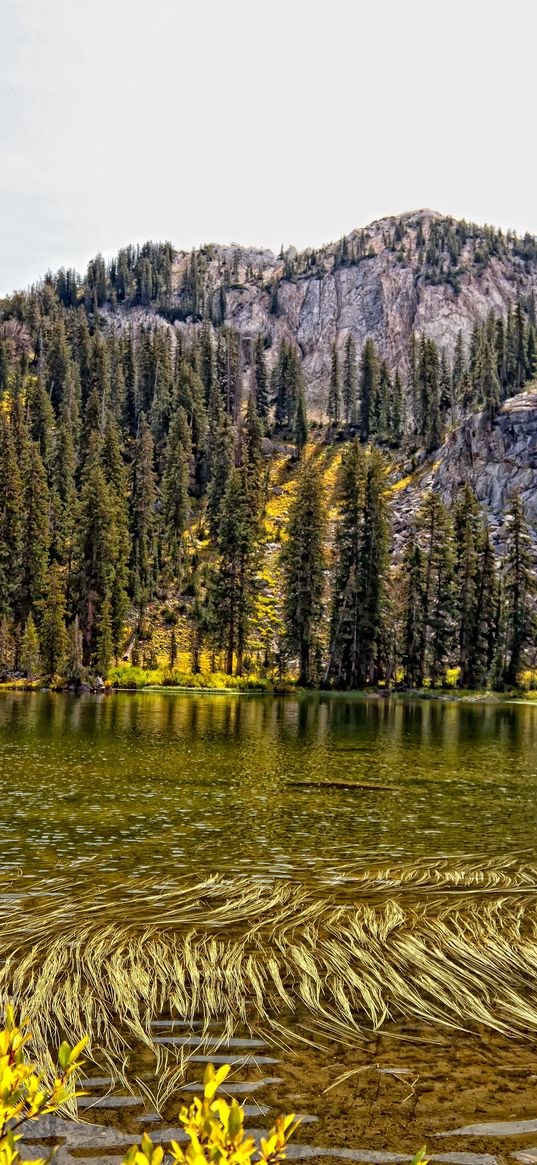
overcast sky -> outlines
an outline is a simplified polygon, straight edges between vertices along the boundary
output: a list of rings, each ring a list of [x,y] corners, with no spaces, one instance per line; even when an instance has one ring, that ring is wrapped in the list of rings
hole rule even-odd
[[[62,265],[83,269],[97,250],[109,255],[129,242],[169,238],[179,247],[235,241],[275,248],[321,244],[381,216],[426,206],[481,222],[537,232],[537,164],[534,62],[537,6],[513,0],[501,6],[476,0],[441,2],[359,0],[67,0],[0,0],[0,294],[25,285]]]

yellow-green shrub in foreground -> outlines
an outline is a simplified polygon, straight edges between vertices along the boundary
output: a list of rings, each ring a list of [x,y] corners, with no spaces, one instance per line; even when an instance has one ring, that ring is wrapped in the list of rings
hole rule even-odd
[[[230,1073],[230,1065],[224,1065],[217,1070],[210,1063],[205,1071],[203,1097],[194,1099],[191,1105],[180,1110],[179,1118],[189,1139],[185,1149],[173,1140],[168,1149],[154,1145],[150,1137],[144,1133],[141,1144],[131,1146],[122,1165],[161,1165],[166,1153],[171,1165],[253,1165],[276,1165],[285,1160],[287,1144],[299,1124],[294,1114],[279,1117],[266,1137],[261,1137],[259,1145],[244,1129],[244,1110],[234,1099],[229,1103],[217,1095],[217,1090]],[[59,1049],[54,1083],[48,1087],[25,1056],[25,1047],[31,1037],[24,1024],[17,1026],[11,1008],[7,1008],[5,1029],[0,1032],[0,1165],[21,1165],[22,1159],[18,1149],[24,1125],[44,1115],[56,1112],[61,1105],[83,1094],[75,1089],[75,1076],[83,1065],[80,1055],[88,1038],[73,1047],[64,1042]],[[411,1165],[429,1165],[422,1149],[414,1158]],[[45,1165],[52,1160],[52,1154],[46,1159],[32,1159],[32,1165]]]
[[[174,1141],[167,1152],[173,1165],[251,1165],[252,1157],[260,1165],[276,1165],[285,1158],[285,1148],[298,1123],[293,1115],[279,1117],[270,1133],[258,1144],[244,1131],[244,1110],[234,1099],[231,1104],[216,1095],[218,1088],[230,1072],[230,1065],[224,1065],[217,1071],[209,1064],[205,1073],[203,1099],[195,1098],[192,1104],[180,1111],[180,1120],[190,1140],[185,1150]],[[75,1089],[74,1078],[83,1065],[80,1055],[86,1043],[86,1038],[74,1047],[64,1043],[60,1046],[54,1083],[48,1087],[25,1056],[25,1047],[31,1037],[29,1032],[16,1025],[12,1010],[8,1007],[5,1028],[0,1033],[0,1165],[20,1165],[22,1159],[18,1149],[24,1125],[46,1114],[53,1113],[63,1104],[83,1094]],[[125,1165],[161,1165],[165,1151],[161,1146],[154,1146],[149,1136],[145,1134],[140,1145],[131,1147],[124,1160]],[[45,1159],[35,1159],[31,1165],[46,1165]]]
[[[57,1110],[59,1106],[81,1094],[76,1092],[74,1085],[75,1074],[81,1066],[80,1053],[87,1042],[86,1038],[72,1048],[66,1042],[60,1046],[55,1078],[52,1086],[46,1086],[34,1067],[26,1061],[25,1046],[31,1037],[29,1033],[16,1025],[12,1010],[8,1007],[6,1017],[6,1026],[0,1033],[0,1165],[14,1165],[21,1160],[17,1145],[21,1138],[20,1128],[27,1122]],[[33,1165],[43,1165],[37,1161]]]

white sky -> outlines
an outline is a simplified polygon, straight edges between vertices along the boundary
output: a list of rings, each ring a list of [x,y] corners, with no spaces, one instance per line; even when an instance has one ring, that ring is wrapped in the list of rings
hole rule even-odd
[[[179,248],[214,241],[268,246],[321,244],[381,216],[426,206],[461,217],[537,233],[537,178],[535,53],[537,5],[527,2],[384,0],[69,0],[0,0],[0,294],[27,285],[48,270],[64,265],[84,270],[88,259],[99,250],[108,255],[129,242],[169,238]]]

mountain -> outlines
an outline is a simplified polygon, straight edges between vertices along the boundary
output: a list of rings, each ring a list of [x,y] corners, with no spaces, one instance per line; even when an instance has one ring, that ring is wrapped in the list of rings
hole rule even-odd
[[[402,675],[411,685],[440,681],[447,667],[458,668],[465,684],[512,683],[533,657],[533,608],[537,470],[537,333],[536,328],[537,240],[419,211],[374,223],[322,248],[280,253],[213,244],[185,253],[164,242],[124,248],[108,263],[98,254],[82,277],[70,269],[49,274],[32,288],[0,300],[0,673],[33,672],[39,657],[48,676],[68,674],[75,683],[92,668],[106,673],[113,657],[190,669],[280,676],[299,659],[299,676],[353,687]]]
[[[277,257],[268,251],[240,247],[204,246],[198,252],[174,252],[169,293],[165,298],[165,315],[187,331],[206,314],[217,324],[224,322],[236,329],[244,341],[244,360],[248,360],[249,346],[261,332],[274,351],[283,337],[297,344],[301,354],[309,409],[317,415],[325,414],[334,341],[342,354],[349,334],[360,352],[367,338],[372,337],[392,370],[399,366],[406,373],[411,332],[430,337],[442,349],[452,356],[459,332],[468,346],[475,323],[483,323],[490,312],[503,317],[519,296],[531,305],[532,316],[537,288],[537,239],[456,221],[429,210],[422,210],[379,220],[325,247],[298,252],[291,248]]]

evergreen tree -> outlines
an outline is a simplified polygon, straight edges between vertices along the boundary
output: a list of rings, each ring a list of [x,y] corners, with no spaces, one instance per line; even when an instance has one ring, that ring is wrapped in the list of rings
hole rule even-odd
[[[23,501],[22,484],[13,435],[6,414],[3,410],[0,414],[0,616],[5,616],[12,613],[19,593],[21,582],[23,531]]]
[[[95,664],[98,671],[103,676],[107,675],[114,649],[114,638],[112,622],[112,608],[109,596],[105,595],[101,604],[97,620],[96,639],[96,647]]]
[[[254,356],[255,376],[255,390],[257,411],[260,418],[264,423],[267,420],[269,412],[269,385],[265,354],[264,344],[262,335],[259,333],[256,339]]]
[[[137,602],[143,604],[148,596],[154,579],[156,518],[155,513],[156,489],[154,467],[154,446],[152,437],[144,414],[141,419],[140,427],[134,455],[133,466],[131,517],[133,590]]]
[[[45,586],[49,544],[49,493],[44,465],[37,444],[31,440],[28,444],[22,468],[22,500],[21,578],[18,605],[22,618],[26,619],[33,607],[42,597]]]
[[[357,391],[356,346],[353,337],[349,335],[346,342],[343,369],[343,383],[342,387],[344,420],[346,425],[353,427],[357,425]]]
[[[379,364],[375,345],[372,339],[368,337],[363,348],[360,363],[360,427],[362,439],[366,442],[376,431],[376,419],[378,414]]]
[[[303,383],[300,381],[298,387],[294,426],[294,430],[293,434],[296,447],[296,452],[297,460],[301,458],[307,442],[309,429]]]
[[[472,640],[468,661],[468,687],[486,687],[493,677],[495,660],[497,656],[498,636],[499,632],[498,621],[499,588],[497,576],[495,556],[487,526],[481,531],[481,542],[479,550],[475,610]]]
[[[209,471],[210,476],[207,494],[207,513],[211,538],[215,541],[218,535],[223,498],[234,466],[235,452],[235,444],[233,430],[228,414],[221,409],[211,430],[210,463]]]
[[[284,613],[290,650],[299,652],[299,684],[308,685],[313,678],[312,671],[321,628],[325,582],[326,501],[321,468],[311,457],[301,468],[296,493],[289,510],[288,539],[282,553],[284,576]]]
[[[425,629],[425,566],[423,553],[413,531],[406,545],[402,565],[402,594],[403,628],[402,658],[405,686],[412,689],[423,685],[424,677],[423,644]]]
[[[41,661],[39,640],[35,624],[31,613],[27,619],[21,641],[20,660],[21,669],[28,679],[32,680],[38,675]]]
[[[531,543],[519,493],[512,498],[507,517],[508,531],[505,570],[506,625],[506,664],[504,674],[505,684],[515,685],[522,665],[524,653],[533,632],[534,621],[531,603],[535,588],[532,570]]]
[[[227,673],[232,675],[234,658],[236,658],[236,675],[242,675],[244,654],[254,605],[259,533],[257,499],[252,498],[247,466],[242,466],[231,470],[222,501],[218,542],[219,562],[211,582],[210,593],[211,623],[214,636],[225,651]]]
[[[454,516],[455,560],[455,580],[457,603],[457,613],[459,648],[459,685],[464,688],[468,687],[475,668],[473,656],[476,638],[477,601],[479,585],[478,565],[481,536],[481,511],[475,495],[470,487],[466,484],[455,507]]]
[[[433,685],[437,684],[444,673],[452,645],[455,626],[453,562],[453,541],[452,526],[448,512],[436,493],[432,492],[426,496],[418,514],[418,526],[421,533],[425,565],[423,612],[423,629],[420,655],[419,674],[424,678],[428,675]]]
[[[54,564],[49,569],[45,599],[39,604],[41,612],[40,633],[41,654],[46,674],[53,676],[62,673],[66,661],[67,643],[67,635],[65,623],[65,593],[61,566]]]
[[[342,402],[339,363],[339,358],[336,343],[332,344],[332,355],[331,370],[327,408],[328,425],[333,428],[338,428],[341,420]]]
[[[85,664],[89,664],[95,649],[96,637],[96,626],[101,606],[106,597],[110,598],[113,585],[115,565],[118,553],[118,539],[115,518],[115,506],[98,454],[99,449],[95,449],[87,464],[82,478],[77,519],[76,546],[76,574],[75,583],[76,601],[83,641],[83,659]]]
[[[165,466],[162,481],[162,496],[165,539],[175,577],[179,579],[182,568],[184,551],[183,542],[188,523],[190,510],[189,489],[191,450],[190,432],[185,411],[179,406],[170,426],[165,455]]]

